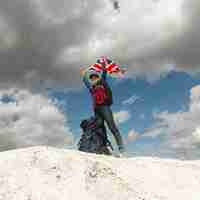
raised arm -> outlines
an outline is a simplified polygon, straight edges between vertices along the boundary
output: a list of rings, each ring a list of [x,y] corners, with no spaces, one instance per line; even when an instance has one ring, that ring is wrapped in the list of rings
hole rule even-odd
[[[105,82],[106,81],[107,75],[107,71],[105,67],[103,67],[102,70],[103,70],[102,74],[102,78]]]
[[[87,68],[81,68],[80,71],[82,78],[83,81],[86,86],[89,90],[91,89],[91,85],[88,79]]]

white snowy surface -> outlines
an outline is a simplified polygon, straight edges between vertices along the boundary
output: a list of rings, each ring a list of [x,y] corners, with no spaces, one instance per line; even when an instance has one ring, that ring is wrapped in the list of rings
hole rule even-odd
[[[41,146],[33,147],[3,152],[0,153],[0,200],[179,200],[200,200],[200,161],[186,161],[144,157],[128,158],[117,158],[83,153],[76,151],[59,149],[51,147]]]

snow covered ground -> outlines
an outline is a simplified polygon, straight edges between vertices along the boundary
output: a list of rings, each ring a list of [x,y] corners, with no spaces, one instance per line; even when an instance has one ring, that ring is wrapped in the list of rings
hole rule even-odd
[[[179,200],[200,200],[200,161],[185,161],[165,159],[141,157],[131,158],[117,158],[83,153],[76,151],[59,149],[51,147],[41,146],[33,147],[3,152],[0,153],[0,200]]]

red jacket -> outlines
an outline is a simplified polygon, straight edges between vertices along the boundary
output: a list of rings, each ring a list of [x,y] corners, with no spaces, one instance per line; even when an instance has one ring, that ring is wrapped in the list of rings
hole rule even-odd
[[[96,106],[107,105],[109,106],[113,104],[112,92],[108,84],[102,79],[98,84],[93,86],[90,90],[91,96],[92,94],[94,108],[98,107]]]

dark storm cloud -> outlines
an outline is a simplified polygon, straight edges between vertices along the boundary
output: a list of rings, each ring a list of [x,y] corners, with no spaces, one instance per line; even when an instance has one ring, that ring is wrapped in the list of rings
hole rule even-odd
[[[200,33],[199,35],[200,28],[198,24],[200,20],[200,2],[196,0],[191,0],[193,1],[185,1],[185,4],[183,4],[183,14],[187,16],[187,22],[186,20],[187,25],[185,29],[180,36],[181,37],[178,37],[176,41],[170,45],[172,51],[169,52],[169,56],[173,57],[178,67],[183,68],[186,70],[195,70],[200,71],[200,59],[199,55],[200,49]]]
[[[157,71],[160,73],[164,68],[164,66],[174,66],[176,70],[185,71],[193,74],[200,71],[200,58],[199,54],[200,50],[200,28],[198,24],[200,20],[200,2],[197,0],[189,0],[191,1],[184,0],[181,5],[181,20],[182,25],[175,31],[173,26],[167,28],[171,28],[168,31],[172,33],[171,36],[160,41],[158,44],[150,46],[146,48],[138,55],[133,55],[133,59],[130,59],[129,63],[134,60],[133,64],[134,62],[138,66],[141,66],[140,71],[141,69],[141,74],[145,74],[143,68],[147,69],[147,73],[152,73]],[[133,68],[137,70],[137,67]]]
[[[93,9],[96,4],[96,1],[91,2],[88,8],[90,12],[86,10],[78,10],[80,16],[73,16],[74,11],[81,1],[74,1],[74,3],[70,3],[70,1],[60,1],[60,4],[57,2],[58,8],[54,10],[50,7],[53,1],[43,1],[43,9],[41,3],[28,0],[15,0],[17,1],[8,0],[6,1],[0,1],[0,19],[7,25],[10,32],[14,32],[16,36],[16,40],[14,44],[8,48],[4,47],[0,52],[0,82],[3,87],[8,83],[11,84],[18,84],[22,87],[29,79],[34,81],[42,79],[42,81],[49,80],[65,83],[70,86],[76,85],[79,80],[79,68],[75,66],[63,66],[56,63],[57,58],[61,50],[67,46],[79,44],[86,41],[90,35],[92,21],[90,19],[93,13]],[[67,16],[59,16],[65,19],[61,22],[63,23],[51,21],[57,17],[60,9],[64,2],[67,5],[65,11]],[[2,40],[6,37],[3,32],[0,36]],[[80,5],[78,8],[81,9]]]
[[[116,14],[113,10],[111,1],[88,1],[82,0],[66,1],[62,0],[58,1],[48,0],[9,0],[0,2],[0,88],[16,86],[23,87],[31,87],[32,82],[37,85],[41,83],[54,85],[58,84],[67,87],[76,87],[81,85],[79,70],[80,67],[94,61],[95,57],[105,54],[110,56],[119,63],[124,65],[128,68],[129,76],[144,76],[150,79],[158,78],[161,74],[169,72],[175,65],[177,70],[192,72],[200,71],[199,66],[200,60],[199,56],[200,40],[198,23],[200,19],[200,5],[199,1],[195,0],[160,1],[155,3],[154,1],[136,1],[132,2],[125,0],[121,3],[121,12]],[[134,19],[134,24],[130,23],[130,19]]]

